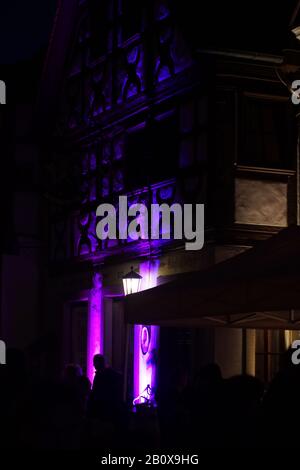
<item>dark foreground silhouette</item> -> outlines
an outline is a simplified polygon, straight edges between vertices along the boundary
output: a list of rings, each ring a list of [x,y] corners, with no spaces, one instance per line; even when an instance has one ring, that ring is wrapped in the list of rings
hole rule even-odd
[[[106,366],[103,356],[98,355],[94,357],[95,374],[93,385],[82,373],[78,365],[67,365],[62,379],[57,381],[34,379],[28,373],[22,352],[10,349],[7,353],[7,365],[0,367],[0,411],[1,433],[0,448],[5,449],[68,449],[73,450],[96,449],[132,449],[169,448],[182,450],[208,448],[299,447],[297,433],[293,431],[299,419],[300,368],[292,365],[288,353],[283,367],[267,388],[255,377],[244,375],[223,379],[218,365],[212,364],[203,367],[191,381],[183,369],[169,374],[163,388],[157,392],[157,407],[139,406],[134,413],[130,404],[123,403],[123,381],[121,375]]]

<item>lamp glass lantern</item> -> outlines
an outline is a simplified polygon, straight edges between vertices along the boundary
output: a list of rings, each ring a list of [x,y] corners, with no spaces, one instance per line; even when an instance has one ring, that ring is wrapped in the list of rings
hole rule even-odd
[[[125,296],[136,293],[140,291],[141,285],[142,276],[134,271],[132,266],[131,271],[126,274],[123,278],[123,285]]]

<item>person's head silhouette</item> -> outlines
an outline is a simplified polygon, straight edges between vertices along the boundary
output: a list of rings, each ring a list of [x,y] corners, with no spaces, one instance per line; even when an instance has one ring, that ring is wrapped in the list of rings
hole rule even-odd
[[[93,364],[97,372],[99,371],[103,371],[105,368],[105,360],[104,356],[100,354],[95,354],[93,358]]]

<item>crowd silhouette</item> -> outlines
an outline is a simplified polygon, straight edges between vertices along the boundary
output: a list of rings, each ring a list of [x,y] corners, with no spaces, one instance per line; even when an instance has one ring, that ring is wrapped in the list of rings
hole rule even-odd
[[[19,350],[7,350],[7,365],[0,365],[0,411],[1,433],[0,447],[6,449],[65,449],[70,450],[93,449],[147,449],[159,447],[163,449],[239,448],[298,447],[296,424],[300,414],[298,405],[300,394],[300,367],[293,365],[290,359],[291,350],[287,351],[280,370],[269,385],[265,385],[257,378],[247,375],[241,375],[224,379],[217,364],[209,364],[202,367],[192,381],[183,368],[167,372],[162,388],[157,391],[157,408],[139,404],[133,413],[132,404],[123,402],[123,377],[105,364],[103,355],[94,356],[95,375],[92,385],[78,365],[68,364],[61,380],[38,379],[31,377],[27,370],[24,355]]]

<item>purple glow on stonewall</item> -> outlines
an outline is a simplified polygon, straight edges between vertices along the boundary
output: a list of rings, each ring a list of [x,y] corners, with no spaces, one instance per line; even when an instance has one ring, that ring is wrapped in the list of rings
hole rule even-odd
[[[135,325],[134,328],[134,397],[136,398],[145,394],[145,390],[149,385],[152,391],[155,391],[157,386],[157,367],[156,363],[157,353],[159,346],[159,327],[155,326],[149,326],[151,333],[149,348],[147,353],[143,354],[141,346],[141,336],[143,325]],[[140,273],[143,277],[142,281],[141,290],[145,290],[156,286],[159,266],[159,261],[157,260],[147,261],[140,264]]]
[[[87,375],[92,383],[94,377],[94,373],[93,358],[95,354],[103,354],[103,304],[102,281],[101,276],[97,273],[96,273],[93,280],[94,286],[90,291],[89,304],[88,316],[87,355]]]

